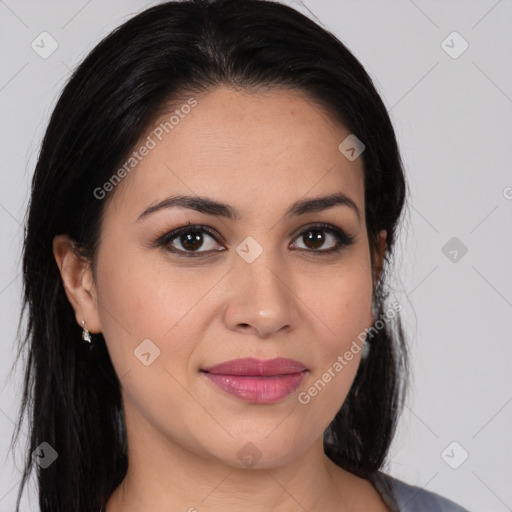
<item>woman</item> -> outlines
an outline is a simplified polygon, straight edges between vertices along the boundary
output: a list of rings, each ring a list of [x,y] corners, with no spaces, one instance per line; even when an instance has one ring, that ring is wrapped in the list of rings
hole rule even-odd
[[[382,470],[404,397],[407,368],[406,349],[398,313],[402,304],[387,302],[385,279],[407,190],[394,132],[385,108],[364,68],[339,40],[291,8],[264,0],[192,0],[159,4],[132,18],[101,42],[80,65],[65,88],[51,117],[34,175],[23,258],[28,355],[22,416],[31,405],[32,443],[17,504],[33,461],[37,462],[40,511],[284,511],[463,511],[453,502],[388,476]]]

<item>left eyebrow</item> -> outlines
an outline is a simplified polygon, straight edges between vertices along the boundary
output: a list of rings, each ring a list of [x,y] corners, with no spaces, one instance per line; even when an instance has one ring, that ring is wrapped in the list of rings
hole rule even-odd
[[[177,195],[169,197],[155,204],[149,205],[137,218],[138,223],[151,214],[163,209],[175,207],[182,207],[195,210],[201,213],[214,216],[227,218],[231,220],[239,220],[241,216],[240,212],[235,208],[229,205],[206,197],[198,196]],[[328,195],[304,200],[300,200],[292,204],[284,216],[288,217],[292,217],[325,210],[337,206],[343,206],[348,207],[356,213],[359,221],[361,217],[360,211],[354,201],[343,193],[339,192]]]

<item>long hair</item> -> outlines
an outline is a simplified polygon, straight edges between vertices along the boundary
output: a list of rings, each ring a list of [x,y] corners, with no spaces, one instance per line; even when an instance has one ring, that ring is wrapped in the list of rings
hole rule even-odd
[[[95,335],[95,350],[85,349],[72,307],[68,301],[52,251],[52,239],[58,234],[67,234],[75,241],[78,253],[92,262],[93,276],[104,208],[115,192],[102,201],[94,199],[94,190],[106,183],[161,112],[194,93],[204,93],[220,85],[246,90],[279,87],[303,92],[366,145],[363,153],[366,224],[371,253],[375,251],[378,231],[387,230],[387,250],[382,272],[374,292],[374,313],[382,317],[386,306],[385,282],[407,189],[394,131],[386,109],[367,72],[347,48],[336,37],[299,12],[278,2],[262,0],[185,0],[158,4],[131,18],[100,42],[75,70],[62,91],[45,132],[32,181],[23,248],[23,306],[18,326],[19,354],[26,353],[23,396],[12,444],[16,442],[26,414],[30,431],[16,511],[29,475],[36,468],[40,512],[98,512],[125,476],[128,464],[126,435],[119,382],[101,334]],[[325,453],[338,465],[364,478],[370,478],[383,466],[403,402],[407,378],[407,351],[398,314],[392,331],[390,321],[369,340],[369,353],[362,361],[347,398],[323,436]],[[43,470],[33,462],[32,452],[45,441],[59,454],[55,462]]]

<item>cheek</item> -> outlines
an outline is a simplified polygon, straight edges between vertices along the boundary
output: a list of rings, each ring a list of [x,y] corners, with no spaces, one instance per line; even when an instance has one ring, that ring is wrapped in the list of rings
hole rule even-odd
[[[192,283],[186,273],[174,270],[165,262],[145,261],[143,255],[137,252],[122,251],[105,247],[103,258],[99,260],[97,281],[99,309],[103,333],[113,365],[121,383],[124,397],[144,416],[151,419],[156,425],[160,420],[165,425],[172,424],[175,410],[180,410],[184,417],[195,409],[190,405],[190,395],[183,391],[183,383],[187,383],[187,372],[195,348],[194,340],[200,339],[198,316],[201,312],[200,300],[214,284],[197,279]],[[162,404],[173,404],[163,411]]]
[[[325,350],[332,355],[340,351],[370,325],[373,290],[369,259],[365,259],[364,254],[354,253],[354,257],[348,261],[323,275],[303,282],[301,296],[307,298],[313,315],[317,317],[319,328],[323,325],[320,332],[325,333],[324,344]]]
[[[128,247],[124,250],[112,244],[104,249],[99,259],[98,270],[98,299],[100,303],[100,314],[105,325],[117,324],[117,328],[123,328],[135,337],[152,335],[156,338],[161,338],[183,317],[187,314],[205,292],[203,288],[207,289],[207,284],[196,279],[192,285],[190,279],[191,275],[179,269],[173,269],[172,264],[163,258],[149,257],[147,253]]]
[[[182,371],[183,363],[177,363],[192,352],[194,348],[190,342],[198,328],[197,315],[201,308],[197,306],[212,284],[204,280],[191,280],[187,272],[171,271],[169,264],[159,262],[145,261],[145,256],[137,252],[122,251],[106,247],[98,264],[97,288],[99,311],[103,334],[114,364],[120,376],[133,369],[139,370],[141,365],[134,353],[144,340],[150,340],[160,352],[156,361],[160,364],[166,360],[176,371]]]
[[[316,281],[316,286],[304,285],[304,296],[311,297],[312,311],[311,317],[316,324],[317,355],[315,368],[302,388],[302,394],[298,396],[298,402],[310,409],[311,418],[323,419],[326,428],[343,403],[351,387],[360,363],[365,330],[371,326],[370,319],[373,291],[369,259],[365,262],[364,255],[360,255],[359,263],[349,263],[338,271],[327,274],[325,278]]]

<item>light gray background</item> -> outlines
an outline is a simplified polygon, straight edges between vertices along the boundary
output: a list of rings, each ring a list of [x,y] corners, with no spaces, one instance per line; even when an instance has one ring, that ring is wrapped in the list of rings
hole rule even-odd
[[[411,190],[409,210],[397,248],[396,296],[401,301],[412,353],[413,387],[391,451],[388,473],[450,498],[472,511],[500,512],[512,510],[511,461],[512,389],[510,320],[512,316],[512,0],[434,1],[419,0],[365,1],[305,0],[304,6],[288,2],[335,33],[351,49],[370,73],[390,112],[398,137]],[[0,361],[1,392],[0,411],[0,511],[13,511],[20,474],[8,449],[21,388],[21,371],[7,379],[14,357],[14,340],[20,307],[21,277],[19,264],[23,219],[28,197],[28,186],[49,114],[72,68],[111,30],[148,4],[141,1],[0,1],[1,66],[0,73],[1,142],[0,201],[0,315],[3,355]],[[49,32],[60,46],[51,56],[44,60],[30,46],[43,30]],[[455,30],[470,44],[467,50],[454,60],[440,44]],[[454,263],[442,252],[443,246],[454,236],[467,246],[468,252]],[[22,511],[38,511],[33,487],[24,499]],[[460,39],[448,38],[451,53],[462,48]],[[466,450],[470,457],[455,470],[447,464],[459,463]],[[459,444],[446,450],[454,440]]]

